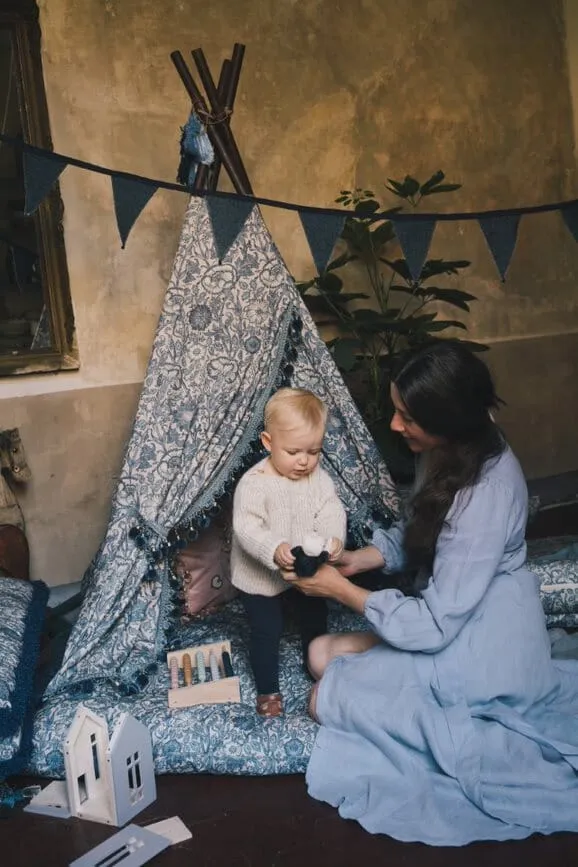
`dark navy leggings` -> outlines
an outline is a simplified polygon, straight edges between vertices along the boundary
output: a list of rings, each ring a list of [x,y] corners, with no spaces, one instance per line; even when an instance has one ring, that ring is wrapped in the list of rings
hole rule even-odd
[[[267,694],[279,692],[279,649],[284,623],[284,608],[289,602],[294,613],[301,639],[304,662],[306,663],[308,646],[314,638],[327,632],[327,607],[325,599],[318,597],[308,597],[296,590],[290,589],[285,593],[271,597],[240,592],[240,596],[249,620],[250,631],[249,654],[258,694]]]

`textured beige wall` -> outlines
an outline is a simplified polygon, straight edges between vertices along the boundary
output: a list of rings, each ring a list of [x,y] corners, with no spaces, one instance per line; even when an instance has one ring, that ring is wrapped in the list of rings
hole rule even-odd
[[[237,40],[248,46],[233,125],[257,194],[317,205],[331,204],[338,189],[358,184],[380,190],[382,180],[409,172],[422,177],[440,168],[465,186],[457,195],[431,203],[448,210],[505,207],[564,199],[575,194],[574,140],[561,0],[484,0],[286,0],[215,0],[203,4],[174,0],[39,0],[47,92],[55,149],[99,164],[173,181],[178,163],[179,129],[188,112],[188,100],[168,55],[201,46],[215,68]],[[97,546],[108,512],[112,476],[120,462],[178,238],[186,197],[159,191],[133,229],[125,251],[120,250],[108,178],[69,167],[60,181],[65,207],[65,235],[81,362],[79,372],[40,377],[23,377],[0,384],[0,409],[3,427],[20,422],[35,477],[24,503],[37,574],[53,582],[78,579]],[[578,389],[572,389],[578,351],[578,249],[556,215],[525,218],[507,283],[500,284],[478,227],[462,223],[438,227],[431,253],[471,259],[474,265],[458,284],[480,298],[470,321],[472,336],[493,342],[492,364],[511,407],[504,415],[506,428],[530,476],[578,468],[578,459],[567,421],[578,416]],[[291,270],[300,277],[313,273],[296,215],[269,211],[265,214]],[[528,442],[528,412],[532,418],[533,443]]]
[[[139,384],[102,387],[9,399],[0,403],[3,425],[19,427],[33,478],[23,494],[16,490],[24,514],[31,553],[31,572],[51,585],[79,580],[100,543],[104,533],[123,453],[123,444],[127,441],[140,390]]]

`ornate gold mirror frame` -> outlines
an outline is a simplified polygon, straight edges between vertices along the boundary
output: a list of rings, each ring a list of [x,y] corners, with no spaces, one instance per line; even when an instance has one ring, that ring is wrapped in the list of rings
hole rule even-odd
[[[32,311],[14,313],[1,301],[16,296],[16,290],[27,291],[14,286],[13,272],[4,268],[0,282],[0,376],[77,369],[79,364],[75,348],[74,323],[62,226],[63,207],[57,183],[32,216],[23,214],[24,188],[22,174],[22,152],[0,142],[0,148],[12,151],[3,161],[4,185],[0,176],[0,255],[7,254],[14,249],[12,242],[31,257],[34,283],[29,287],[32,296],[36,293]],[[4,81],[0,80],[0,118],[0,124],[9,117],[18,129],[6,130],[6,134],[21,137],[24,142],[52,150],[52,145],[42,68],[38,10],[34,0],[0,0],[0,35],[4,49],[11,55],[2,65]],[[14,178],[5,177],[10,158],[15,166]],[[11,86],[13,106],[10,111]]]

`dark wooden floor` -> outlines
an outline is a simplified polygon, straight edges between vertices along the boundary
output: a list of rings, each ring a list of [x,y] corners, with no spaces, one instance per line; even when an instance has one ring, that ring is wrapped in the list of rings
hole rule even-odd
[[[246,778],[188,776],[158,777],[158,799],[136,819],[139,826],[178,814],[192,833],[192,839],[168,849],[151,862],[159,867],[297,867],[349,867],[374,864],[390,867],[517,867],[574,867],[578,864],[578,835],[562,834],[549,837],[536,837],[520,842],[474,844],[462,849],[433,848],[418,844],[399,843],[388,838],[369,835],[355,823],[342,820],[334,809],[309,799],[302,776]],[[62,867],[113,835],[113,829],[90,822],[40,817],[18,811],[0,823],[0,864],[5,867]]]
[[[549,837],[536,836],[521,842],[473,844],[462,849],[433,848],[418,844],[405,844],[367,834],[355,823],[342,820],[334,809],[309,799],[302,776],[262,778],[187,776],[158,777],[158,797],[154,804],[137,817],[139,826],[177,814],[193,833],[193,839],[170,848],[151,862],[162,867],[189,865],[196,867],[351,867],[372,864],[394,867],[529,867],[576,867],[578,863],[578,835],[560,834]],[[63,867],[112,835],[115,829],[93,823],[36,816],[14,809],[0,813],[0,867]],[[536,536],[578,533],[578,508],[577,504],[541,513],[530,534]],[[15,786],[36,782],[26,777],[9,781]]]

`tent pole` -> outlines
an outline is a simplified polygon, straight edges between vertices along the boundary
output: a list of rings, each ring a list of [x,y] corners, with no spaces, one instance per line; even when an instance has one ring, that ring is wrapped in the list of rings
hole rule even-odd
[[[227,93],[230,87],[231,63],[230,59],[225,59],[222,65],[217,90],[221,102],[223,102],[227,108],[232,108],[227,101]],[[216,190],[217,188],[222,162],[218,153],[215,153],[214,161],[209,168],[209,174],[206,186],[208,190]]]
[[[203,50],[199,48],[191,52],[201,80],[208,98],[213,115],[224,118],[214,125],[221,127],[231,161],[234,161],[238,174],[246,188],[252,193],[251,185],[240,156],[225,109],[232,107],[226,105],[225,99],[220,98],[207,62]],[[232,73],[237,76],[237,84],[241,66],[235,67],[231,61]],[[236,84],[234,80],[232,86],[236,91]],[[242,52],[240,57],[242,61]]]
[[[237,168],[232,160],[227,148],[226,134],[219,124],[210,124],[207,128],[207,132],[215,150],[218,151],[236,192],[243,195],[252,195],[251,187],[244,182],[244,178],[240,177]],[[180,51],[173,51],[170,56],[192,102],[194,110],[202,115],[208,116],[209,114],[205,101],[197,87]]]
[[[217,90],[221,101],[226,109],[232,111],[236,96],[245,49],[244,45],[235,43],[231,60],[224,60]],[[216,153],[214,162],[211,168],[210,176],[208,184],[208,189],[217,189],[218,181],[221,165],[220,157]],[[225,121],[230,125],[230,117]]]

